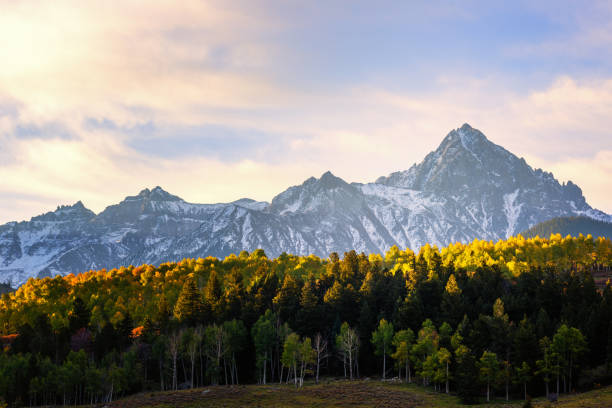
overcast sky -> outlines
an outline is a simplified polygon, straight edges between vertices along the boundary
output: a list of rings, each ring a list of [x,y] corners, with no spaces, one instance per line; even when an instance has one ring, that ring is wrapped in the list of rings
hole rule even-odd
[[[612,2],[588,2],[404,1],[213,1],[209,2],[113,1],[0,1],[0,222],[20,220],[79,200],[96,212],[142,189],[158,185],[190,202],[224,202],[246,197],[266,201],[289,186],[329,170],[348,181],[368,182],[394,171],[406,169],[437,147],[448,132],[466,122],[532,165],[552,172],[561,182],[571,180],[581,186],[590,205],[612,213]]]

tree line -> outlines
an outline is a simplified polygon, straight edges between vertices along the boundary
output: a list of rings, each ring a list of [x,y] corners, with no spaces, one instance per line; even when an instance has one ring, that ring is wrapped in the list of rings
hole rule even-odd
[[[96,271],[56,278],[32,279],[17,290],[0,297],[0,343],[0,396],[10,405],[95,404],[144,390],[166,390],[223,384],[283,382],[301,387],[307,377],[318,383],[320,375],[352,379],[366,376],[395,377],[443,392],[459,394],[466,403],[496,396],[511,397],[568,392],[612,379],[612,289],[609,284],[599,289],[590,274],[612,266],[612,245],[609,240],[581,236],[524,239],[520,236],[496,243],[480,241],[441,248],[425,245],[418,253],[393,247],[384,255],[346,252],[341,259],[335,252],[326,259],[285,254],[270,260],[262,250],[230,256],[222,260],[210,257],[170,263]]]

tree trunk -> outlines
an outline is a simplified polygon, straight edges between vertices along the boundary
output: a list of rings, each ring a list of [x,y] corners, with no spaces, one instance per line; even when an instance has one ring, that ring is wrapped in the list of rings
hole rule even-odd
[[[488,381],[487,386],[487,402],[491,401],[490,400],[490,384]]]
[[[509,401],[509,380],[507,376],[505,384],[505,397],[506,401]]]
[[[235,379],[237,386],[239,383],[238,373],[237,364],[235,358],[232,360],[234,361],[234,365]]]
[[[175,390],[177,389],[177,357],[175,353],[173,356],[173,386],[172,384],[173,390]]]
[[[572,356],[570,353],[569,375],[569,390],[571,393],[572,389]]]
[[[200,382],[203,386],[204,383],[203,368],[203,366],[202,349],[201,344],[199,348],[200,366]]]
[[[195,355],[192,355],[191,358],[191,384],[190,384],[192,389],[194,388],[194,384],[195,368]]]
[[[527,386],[526,384],[528,383],[524,382],[524,399],[526,402],[527,398]]]
[[[446,367],[446,394],[449,394],[449,364],[447,360]]]
[[[187,377],[187,372],[185,364],[184,358],[181,358],[181,364],[184,376],[184,382],[187,382],[188,376]]]
[[[266,376],[267,358],[267,350],[264,355],[263,370],[263,383],[265,386],[266,382]]]
[[[223,359],[224,363],[224,373],[225,381],[225,385],[228,385],[227,370],[227,362],[225,358]]]
[[[386,377],[386,353],[385,346],[383,343],[383,376],[382,376],[384,381]]]
[[[411,380],[411,369],[410,365],[409,360],[407,360],[406,365],[407,365],[408,373],[408,381],[409,383],[413,382]]]

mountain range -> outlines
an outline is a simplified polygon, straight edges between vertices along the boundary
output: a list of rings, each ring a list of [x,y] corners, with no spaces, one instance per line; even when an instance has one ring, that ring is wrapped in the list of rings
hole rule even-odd
[[[560,184],[550,172],[532,168],[525,161],[487,139],[482,132],[465,124],[447,135],[437,149],[407,170],[396,172],[370,183],[349,183],[327,171],[319,178],[312,177],[274,197],[270,203],[246,199],[220,204],[192,204],[157,187],[144,190],[96,214],[79,202],[21,222],[11,222],[0,226],[0,279],[16,286],[23,284],[29,277],[43,277],[132,264],[157,264],[189,257],[224,256],[244,250],[264,249],[268,256],[277,256],[283,252],[327,256],[332,252],[357,251],[382,253],[394,245],[417,249],[426,243],[444,245],[453,242],[467,242],[477,238],[487,240],[505,239],[553,217],[582,216],[608,222],[612,221],[612,216],[591,207],[586,201],[580,188],[570,181]]]

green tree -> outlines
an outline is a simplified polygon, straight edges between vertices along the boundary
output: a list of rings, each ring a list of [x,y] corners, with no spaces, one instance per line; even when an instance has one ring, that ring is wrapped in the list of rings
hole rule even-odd
[[[481,380],[487,384],[487,402],[491,401],[490,400],[490,393],[491,385],[495,383],[499,372],[499,363],[498,358],[496,354],[488,351],[484,351],[479,361],[480,376]]]
[[[561,358],[563,364],[562,368],[563,374],[565,391],[567,392],[566,383],[566,377],[568,377],[569,386],[569,390],[572,391],[572,376],[577,359],[587,351],[587,344],[585,339],[579,329],[562,325],[558,329],[553,338],[551,347]]]
[[[225,355],[226,351],[226,346],[227,334],[224,330],[223,326],[213,324],[206,327],[204,333],[204,340],[206,347],[206,353],[209,359],[209,370],[212,378],[215,385],[219,384],[219,379],[221,371],[221,362]]]
[[[397,362],[400,367],[405,366],[405,377],[407,382],[412,382],[411,376],[410,357],[410,352],[414,339],[414,332],[410,329],[404,329],[395,333],[392,344],[396,347],[395,352],[391,355]]]
[[[427,360],[428,356],[432,355],[437,351],[439,342],[439,336],[434,324],[431,320],[427,319],[423,323],[422,327],[419,331],[417,339],[411,350],[411,354],[416,365],[417,372],[423,373],[424,372],[429,372],[428,370],[424,370],[423,366]],[[424,385],[428,382],[429,377],[421,375]],[[431,360],[430,365],[431,367]]]
[[[207,283],[204,290],[204,299],[206,306],[210,311],[213,315],[213,320],[218,321],[222,315],[223,303],[223,293],[222,284],[219,278],[215,269],[212,269],[209,275]]]
[[[226,350],[227,354],[230,358],[230,371],[232,384],[239,384],[238,375],[238,364],[237,357],[242,350],[246,347],[247,337],[247,331],[243,322],[235,319],[223,323],[223,328],[226,334]]]
[[[315,361],[316,355],[316,350],[313,349],[311,339],[308,337],[302,341],[299,351],[300,365],[301,366],[300,373],[300,387],[303,386],[304,378],[308,370],[308,367],[312,365]]]
[[[479,391],[479,371],[475,357],[466,346],[461,345],[458,349],[462,351],[460,355],[457,359],[458,363],[455,376],[456,378],[457,393],[463,403],[468,404],[472,404],[477,403]]]
[[[297,367],[300,356],[300,349],[301,345],[300,342],[299,335],[295,333],[290,333],[284,341],[282,356],[281,360],[284,367],[286,367],[291,371],[293,368],[293,374],[294,382],[296,389],[298,386],[298,380]]]
[[[531,368],[527,362],[523,361],[521,365],[515,368],[515,384],[523,384],[524,396],[525,402],[527,399],[527,383],[532,379],[531,372]]]
[[[299,282],[289,274],[286,273],[282,286],[273,301],[275,306],[275,311],[277,312],[281,322],[287,322],[290,326],[294,326],[296,316],[300,308],[301,288]]]
[[[375,354],[379,356],[382,355],[383,357],[383,373],[382,375],[383,381],[386,377],[386,356],[391,354],[391,344],[393,339],[394,331],[393,325],[385,320],[386,319],[381,319],[379,323],[378,328],[372,333],[372,337],[371,341],[375,348]]]
[[[445,384],[445,390],[446,394],[449,394],[449,384],[451,377],[449,368],[452,356],[450,352],[445,348],[439,348],[437,355],[440,365],[444,367],[441,378]]]
[[[545,384],[545,389],[547,398],[549,394],[549,384],[553,375],[557,375],[558,379],[559,368],[558,361],[558,355],[551,347],[551,343],[549,337],[543,337],[539,342],[543,357],[542,359],[536,361],[536,365],[537,369],[535,374],[541,376]],[[559,391],[559,384],[557,380],[557,394]]]
[[[265,314],[261,316],[254,325],[251,332],[255,347],[257,364],[262,373],[260,378],[264,385],[266,384],[267,376],[267,362],[271,355],[272,348],[275,342],[276,336],[275,322],[276,316],[268,309]]]
[[[192,326],[201,319],[202,306],[202,302],[200,293],[193,278],[187,278],[184,283],[174,308],[174,317],[180,322]]]

